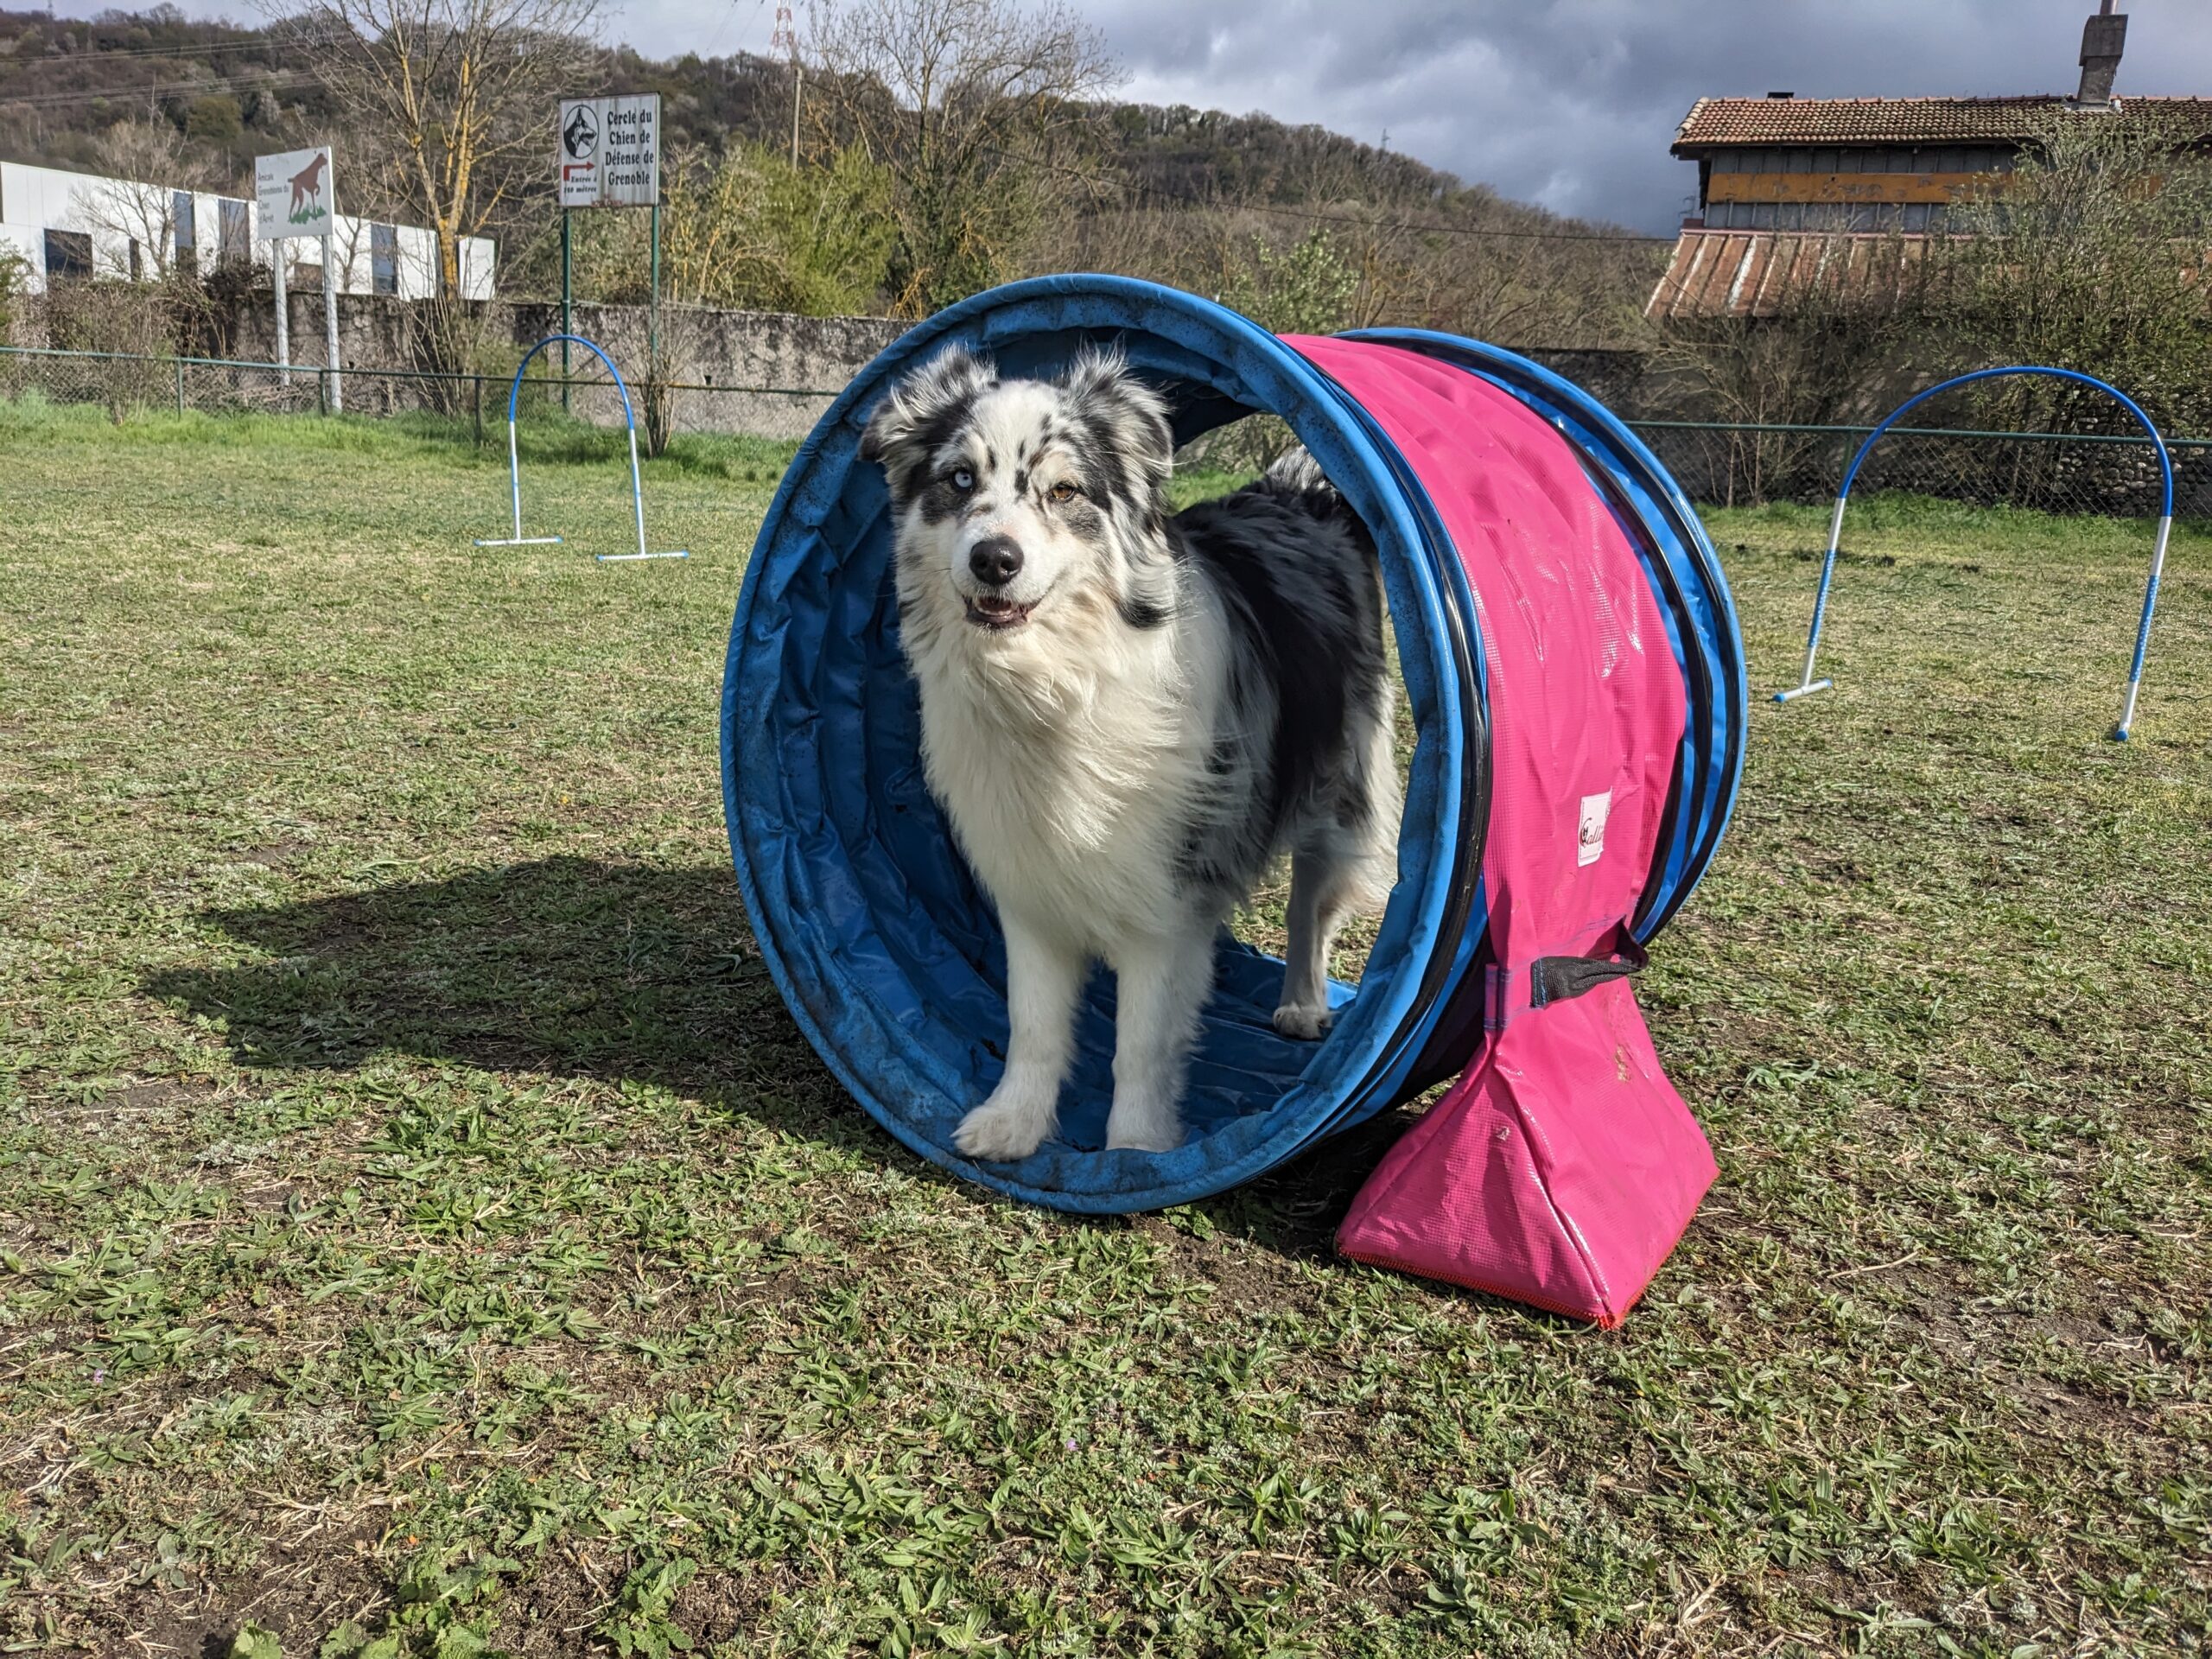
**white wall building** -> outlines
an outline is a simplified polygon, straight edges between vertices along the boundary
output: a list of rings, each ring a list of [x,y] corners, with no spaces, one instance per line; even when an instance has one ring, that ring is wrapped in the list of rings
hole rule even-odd
[[[0,161],[0,251],[15,252],[28,264],[33,291],[41,291],[50,281],[79,277],[152,280],[184,264],[203,269],[226,260],[247,259],[264,269],[272,266],[275,245],[257,235],[255,204],[251,200]],[[333,239],[342,293],[427,299],[439,288],[435,237],[428,229],[338,215]],[[497,248],[489,238],[466,238],[460,248],[462,297],[484,301],[493,296]],[[320,280],[322,255],[321,238],[285,238],[293,286],[309,272]]]

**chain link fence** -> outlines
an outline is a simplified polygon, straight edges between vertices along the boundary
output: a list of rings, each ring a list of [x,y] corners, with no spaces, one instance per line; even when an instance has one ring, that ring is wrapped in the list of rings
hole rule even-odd
[[[1972,505],[2130,518],[2157,515],[2159,474],[2151,444],[2139,435],[1902,426],[1892,429],[1872,454],[1855,488],[1859,492],[1900,491]],[[0,347],[0,398],[100,407],[116,420],[149,411],[224,415],[328,412],[334,401],[333,377],[316,365],[280,365],[214,359]],[[1847,463],[1872,428],[1649,421],[1630,423],[1696,503],[1726,507],[1831,501]],[[641,432],[663,421],[665,432],[802,438],[837,393],[836,388],[717,385],[711,381],[633,385],[630,389]],[[505,418],[508,376],[396,369],[343,368],[337,397],[348,416],[420,414],[467,423],[478,439]],[[561,374],[550,355],[524,381],[522,406],[534,416],[558,407],[591,424],[620,426],[623,413],[620,391],[605,375]],[[2212,518],[2212,439],[2168,439],[2176,470],[2177,516]]]
[[[348,416],[423,415],[467,423],[478,439],[505,420],[512,375],[343,366],[334,377],[319,365],[277,365],[219,359],[0,346],[0,399],[102,408],[115,421],[153,412],[216,415],[330,413],[335,403]],[[836,394],[836,389],[715,385],[709,381],[631,382],[628,391],[641,435],[659,417],[666,431],[793,439],[804,436]],[[519,410],[535,416],[558,408],[590,424],[620,427],[624,420],[623,391],[605,374],[561,374],[550,355],[524,380]]]
[[[1897,491],[1974,505],[2124,518],[2156,518],[2161,504],[2161,475],[2154,448],[2145,435],[2091,433],[2059,434],[1989,429],[1897,427],[1874,448],[1853,486],[1854,495]],[[1833,501],[1847,467],[1872,426],[1799,427],[1673,422],[1630,423],[1696,503],[1733,508],[1780,502],[1824,505]],[[2212,440],[2167,437],[2174,468],[2177,517],[2212,518]]]

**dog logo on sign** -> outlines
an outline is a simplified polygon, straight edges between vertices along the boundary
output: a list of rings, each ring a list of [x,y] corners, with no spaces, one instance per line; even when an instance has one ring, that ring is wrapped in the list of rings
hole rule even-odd
[[[589,105],[578,105],[563,133],[563,144],[569,157],[575,161],[588,161],[595,151],[600,136],[595,117]]]
[[[318,153],[308,166],[289,178],[290,195],[289,219],[295,224],[306,223],[323,217],[327,211],[323,199],[323,180],[329,159],[327,154]]]

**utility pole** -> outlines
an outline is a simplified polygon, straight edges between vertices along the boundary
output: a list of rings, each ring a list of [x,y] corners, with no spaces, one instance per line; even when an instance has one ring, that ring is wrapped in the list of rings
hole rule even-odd
[[[791,164],[795,171],[798,165],[801,103],[803,86],[803,69],[795,29],[793,9],[790,4],[779,4],[777,10],[775,27],[771,43],[772,51],[780,49],[789,52],[793,73],[793,98],[791,137]]]

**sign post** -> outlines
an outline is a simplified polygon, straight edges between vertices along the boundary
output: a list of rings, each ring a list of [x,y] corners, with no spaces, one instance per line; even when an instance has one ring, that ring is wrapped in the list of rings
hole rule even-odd
[[[276,362],[284,372],[279,378],[288,393],[290,383],[287,276],[288,256],[281,240],[271,239],[272,283],[274,294]]]
[[[559,105],[556,159],[558,200],[563,219],[563,333],[574,333],[573,300],[569,213],[574,208],[645,206],[652,210],[647,380],[658,384],[661,97],[658,93],[562,100]],[[563,342],[563,405],[568,403],[568,345]]]
[[[570,406],[570,386],[569,339],[574,334],[572,226],[570,210],[564,207],[561,211],[562,247],[562,404],[565,413]]]
[[[328,146],[257,157],[256,161],[257,215],[260,230],[271,245],[278,359],[280,365],[290,366],[286,271],[289,258],[283,243],[292,238],[319,237],[322,241],[327,404],[334,412],[341,408],[336,294],[339,275],[336,268],[332,151]]]
[[[332,413],[342,412],[339,337],[338,291],[340,276],[336,267],[334,235],[327,228],[322,236],[325,344],[328,410]]]

